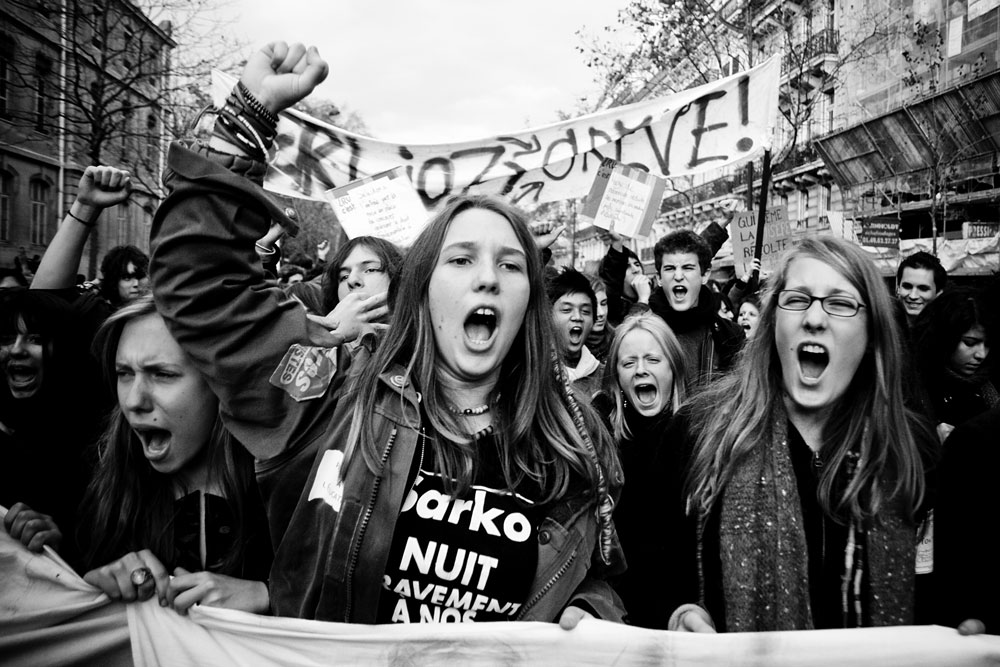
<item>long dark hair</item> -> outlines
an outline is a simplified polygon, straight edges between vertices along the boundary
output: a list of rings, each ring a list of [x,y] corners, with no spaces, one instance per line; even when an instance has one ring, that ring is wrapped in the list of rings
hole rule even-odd
[[[148,276],[149,257],[141,250],[134,245],[123,245],[114,247],[107,251],[101,262],[101,269],[102,279],[100,285],[100,291],[102,296],[115,307],[120,307],[123,303],[118,290],[118,283],[125,276],[129,262],[133,264],[135,278],[142,279]]]
[[[932,384],[939,381],[946,372],[949,360],[965,333],[975,325],[983,326],[988,342],[993,342],[992,323],[986,315],[989,309],[978,290],[971,287],[955,286],[947,289],[926,305],[914,323],[914,335],[919,367],[925,384]]]
[[[341,266],[353,250],[358,247],[368,248],[380,261],[390,281],[390,310],[392,306],[392,299],[402,266],[403,256],[399,248],[392,243],[382,238],[371,236],[359,236],[341,245],[330,259],[323,274],[322,286],[324,314],[328,313],[334,309],[339,303],[338,289],[339,285],[339,274]]]
[[[103,565],[131,551],[148,548],[169,568],[174,557],[175,484],[171,477],[157,472],[144,457],[141,444],[117,402],[108,417],[104,433],[96,444],[96,467],[83,504],[88,510],[81,524],[80,542],[86,544],[85,559],[88,568]],[[232,547],[213,571],[237,575],[244,556],[248,493],[253,492],[253,459],[223,426],[221,417],[217,415],[208,440],[206,454],[210,480],[217,481],[233,512],[235,534]],[[101,361],[107,385],[113,393],[116,385],[116,356],[123,330],[128,323],[149,316],[158,316],[152,297],[147,295],[120,309],[105,322],[94,341],[95,354]]]
[[[497,386],[503,389],[495,403],[494,424],[504,481],[513,490],[528,478],[541,489],[543,503],[565,496],[574,480],[582,480],[591,491],[596,491],[602,472],[614,482],[620,478],[620,469],[609,436],[589,406],[578,405],[570,393],[554,344],[550,311],[543,286],[541,262],[523,212],[497,197],[465,195],[451,199],[431,221],[408,252],[399,281],[399,292],[389,329],[376,354],[359,377],[352,424],[348,439],[346,470],[358,452],[371,471],[378,473],[382,443],[377,442],[370,417],[380,390],[379,375],[400,364],[422,394],[422,405],[432,426],[441,437],[433,439],[438,467],[451,493],[463,493],[473,482],[478,452],[449,410],[438,377],[438,354],[429,312],[428,288],[452,221],[465,210],[478,209],[494,212],[509,222],[525,253],[530,290],[529,301],[522,326],[502,364]],[[453,490],[449,480],[457,480]]]
[[[89,418],[95,414],[100,414],[107,406],[92,390],[100,375],[97,362],[91,355],[87,347],[88,337],[83,319],[63,297],[51,291],[16,288],[0,291],[0,338],[14,338],[20,331],[40,335],[43,341],[43,378],[40,391],[28,399],[14,399],[0,373],[0,418],[10,427],[30,425],[34,429],[45,428],[46,424],[40,420],[51,420],[51,410],[58,409],[65,418],[77,420],[83,432],[78,434],[88,442],[97,435],[85,427],[84,419],[96,426],[98,420]]]

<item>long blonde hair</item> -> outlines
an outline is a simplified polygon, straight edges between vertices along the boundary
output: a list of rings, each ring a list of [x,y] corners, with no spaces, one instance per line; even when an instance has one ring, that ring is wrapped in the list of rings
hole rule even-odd
[[[650,313],[643,313],[627,317],[617,328],[609,351],[602,384],[605,392],[612,402],[612,408],[609,418],[615,440],[619,443],[632,438],[625,416],[625,405],[623,393],[618,377],[617,366],[624,338],[633,331],[645,331],[651,335],[657,343],[671,369],[673,380],[669,405],[672,411],[676,413],[685,399],[686,387],[686,370],[683,358],[683,351],[675,335],[663,319]]]
[[[714,383],[692,402],[692,425],[699,430],[687,487],[693,509],[705,517],[725,493],[726,486],[747,454],[772,435],[771,418],[777,414],[784,418],[782,370],[775,343],[777,293],[784,288],[790,264],[798,258],[813,258],[834,268],[858,290],[867,316],[868,348],[849,386],[824,427],[822,454],[825,458],[817,493],[820,505],[828,515],[842,521],[849,516],[861,521],[874,517],[888,497],[901,499],[912,516],[924,495],[923,466],[914,431],[923,427],[918,417],[904,406],[900,337],[889,294],[871,259],[856,245],[831,237],[808,238],[787,253],[764,295],[757,333],[748,340],[733,371]],[[859,455],[856,472],[842,491],[835,493],[835,481],[851,451]]]

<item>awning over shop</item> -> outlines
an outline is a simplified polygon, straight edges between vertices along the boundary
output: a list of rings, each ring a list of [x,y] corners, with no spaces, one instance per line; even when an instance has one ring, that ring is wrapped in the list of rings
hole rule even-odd
[[[997,172],[997,155],[1000,150],[1000,72],[995,72],[978,79],[961,83],[938,94],[913,102],[882,116],[866,120],[852,127],[815,140],[814,145],[841,190],[853,190],[858,197],[869,193],[882,200],[881,205],[894,204],[930,196],[936,173],[940,182],[939,190],[947,188],[965,192],[994,186],[991,179]]]

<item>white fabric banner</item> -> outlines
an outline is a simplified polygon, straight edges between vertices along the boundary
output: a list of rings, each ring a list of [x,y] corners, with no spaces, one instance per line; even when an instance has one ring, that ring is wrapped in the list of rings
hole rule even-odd
[[[595,620],[584,621],[571,633],[547,623],[505,623],[368,626],[269,617],[206,607],[193,607],[188,617],[160,607],[155,600],[128,605],[111,601],[48,556],[32,555],[0,529],[0,664],[9,667],[81,664],[198,667],[206,665],[302,666],[371,664],[392,665],[460,665],[464,667],[531,664],[560,665],[734,665],[780,667],[832,666],[881,667],[887,665],[967,667],[1000,663],[1000,636],[962,637],[953,629],[936,626],[841,630],[703,635],[647,630]]]
[[[507,195],[515,203],[537,203],[585,196],[604,157],[668,178],[688,175],[738,163],[758,156],[769,143],[778,110],[780,58],[776,55],[751,70],[672,95],[615,108],[538,128],[453,144],[401,144],[380,141],[352,133],[293,110],[281,113],[275,151],[264,186],[277,193],[323,201],[323,191],[402,165],[428,209],[449,196],[463,192]],[[213,97],[220,105],[236,82],[233,78],[215,70],[213,74]]]

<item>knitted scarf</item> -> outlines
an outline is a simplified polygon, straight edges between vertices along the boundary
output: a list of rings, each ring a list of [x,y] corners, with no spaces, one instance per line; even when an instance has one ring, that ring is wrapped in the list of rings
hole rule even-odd
[[[772,417],[770,434],[746,456],[727,485],[722,501],[720,523],[720,551],[727,632],[813,629],[808,576],[808,552],[796,479],[787,445],[787,417],[782,407]],[[883,508],[875,522],[865,530],[865,555],[869,596],[864,602],[874,626],[911,624],[913,619],[914,564],[916,542],[915,527],[905,519],[898,506],[891,505]]]

